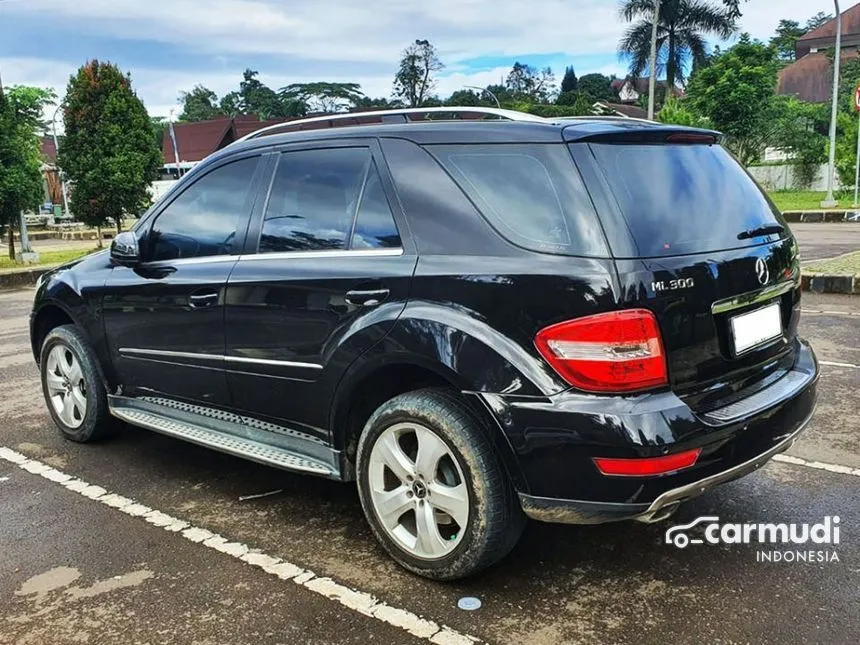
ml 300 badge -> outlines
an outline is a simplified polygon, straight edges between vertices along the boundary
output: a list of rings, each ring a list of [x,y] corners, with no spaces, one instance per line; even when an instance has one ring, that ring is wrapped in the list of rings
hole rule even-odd
[[[664,281],[656,281],[651,283],[652,292],[660,292],[690,288],[694,286],[695,282],[693,278],[685,278],[681,279]]]

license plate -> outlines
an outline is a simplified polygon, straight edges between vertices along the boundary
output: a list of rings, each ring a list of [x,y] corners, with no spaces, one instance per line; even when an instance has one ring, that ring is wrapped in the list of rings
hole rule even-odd
[[[782,326],[780,308],[779,304],[773,304],[748,313],[734,317],[730,320],[736,355],[740,354],[759,345],[778,337],[782,334]]]

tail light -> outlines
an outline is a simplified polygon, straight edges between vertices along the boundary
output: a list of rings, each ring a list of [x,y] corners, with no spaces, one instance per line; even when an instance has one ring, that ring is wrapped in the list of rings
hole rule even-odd
[[[631,459],[607,458],[593,458],[595,465],[603,475],[620,476],[652,476],[666,474],[690,467],[696,463],[701,452],[701,448],[654,458],[635,458]]]
[[[666,363],[658,325],[653,313],[644,309],[633,309],[598,314],[552,325],[538,332],[535,341],[537,349],[558,374],[574,387],[591,392],[630,392],[654,388],[668,383]]]

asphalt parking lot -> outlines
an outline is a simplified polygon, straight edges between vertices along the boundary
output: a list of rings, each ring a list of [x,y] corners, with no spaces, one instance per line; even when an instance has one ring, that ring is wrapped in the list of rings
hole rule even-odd
[[[860,224],[856,223],[791,223],[791,229],[797,238],[800,247],[803,262],[831,258],[846,253],[860,249]]]
[[[469,643],[471,638],[494,643],[860,643],[860,298],[805,295],[801,329],[823,361],[818,412],[806,433],[783,459],[686,504],[666,525],[627,523],[589,528],[531,524],[516,550],[500,565],[472,580],[451,584],[430,583],[402,571],[377,547],[364,521],[354,487],[278,471],[130,427],[113,440],[93,446],[63,442],[46,413],[28,343],[27,318],[33,291],[0,292],[0,447],[0,497],[0,643]],[[726,522],[820,522],[824,516],[840,516],[841,542],[833,547],[839,562],[757,562],[756,547],[748,545],[692,545],[682,551],[664,543],[665,528],[711,514]],[[462,596],[477,596],[484,605],[472,613],[456,608]],[[147,521],[139,515],[151,508],[168,515]],[[229,543],[210,538],[203,530],[222,535]],[[31,458],[21,468],[8,459]],[[279,491],[253,500],[240,497]]]

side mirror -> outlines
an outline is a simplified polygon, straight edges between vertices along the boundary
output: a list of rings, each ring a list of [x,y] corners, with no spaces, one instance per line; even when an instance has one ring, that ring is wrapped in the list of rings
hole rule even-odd
[[[130,267],[136,265],[140,260],[138,244],[136,236],[131,232],[123,232],[116,235],[111,244],[110,251],[110,255],[111,261],[117,264]]]

